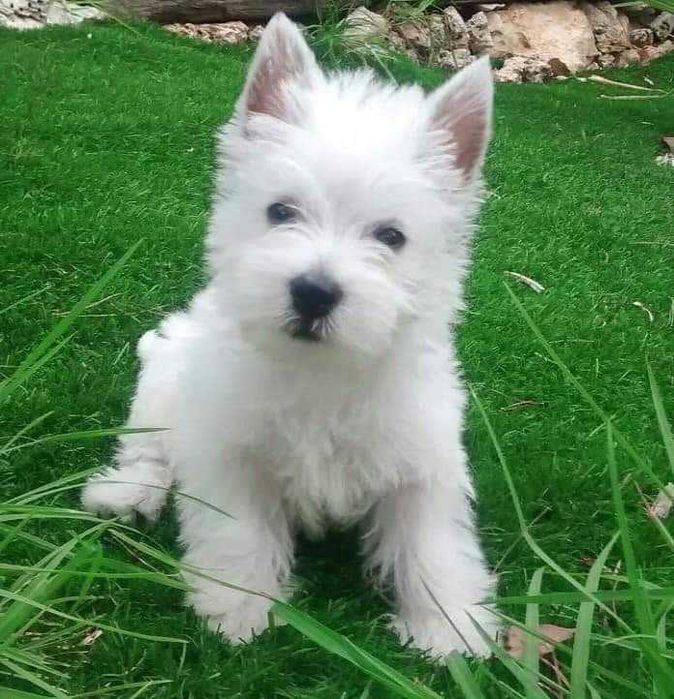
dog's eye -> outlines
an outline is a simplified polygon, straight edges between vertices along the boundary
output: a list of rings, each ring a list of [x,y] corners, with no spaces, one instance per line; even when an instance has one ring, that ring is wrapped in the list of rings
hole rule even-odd
[[[267,207],[267,217],[270,224],[277,225],[290,223],[296,220],[297,216],[297,209],[291,205],[281,202],[276,202]]]
[[[406,236],[399,230],[390,226],[384,226],[377,228],[374,232],[374,237],[380,242],[393,249],[399,249],[406,243]]]

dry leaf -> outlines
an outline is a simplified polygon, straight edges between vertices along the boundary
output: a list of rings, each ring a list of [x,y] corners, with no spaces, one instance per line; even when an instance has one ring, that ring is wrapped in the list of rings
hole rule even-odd
[[[554,644],[563,642],[572,638],[574,634],[574,629],[567,628],[550,624],[543,624],[538,627],[537,632],[546,638],[550,640],[550,643],[537,638],[539,656],[542,657],[554,653]],[[510,626],[507,632],[506,645],[506,649],[509,655],[515,658],[521,659],[524,655],[526,643],[526,638],[531,635],[519,627],[515,626]]]
[[[653,314],[648,307],[646,307],[643,303],[639,301],[634,301],[632,305],[639,308],[645,312],[648,316],[650,322],[652,323],[654,320],[654,316]]]
[[[666,519],[669,515],[673,507],[674,491],[674,483],[669,482],[664,489],[659,492],[656,498],[647,508],[647,513],[649,517],[656,518],[660,520]]]
[[[665,91],[661,89],[647,87],[639,85],[611,80],[596,74],[588,76],[587,80],[597,83],[614,86],[632,89],[639,91],[653,92],[664,93]]]
[[[103,632],[100,628],[89,629],[82,641],[82,645],[90,646],[94,644],[99,637],[102,636]]]
[[[514,411],[528,407],[538,407],[544,405],[538,401],[532,400],[522,400],[501,408],[501,411],[506,412]]]
[[[545,287],[535,280],[531,278],[519,273],[506,270],[504,273],[514,278],[527,286],[537,293],[541,293],[545,291]]]

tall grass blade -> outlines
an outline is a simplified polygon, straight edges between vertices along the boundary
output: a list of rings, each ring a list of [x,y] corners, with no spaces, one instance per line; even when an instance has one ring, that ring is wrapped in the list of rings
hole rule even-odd
[[[618,478],[618,474],[612,425],[609,420],[606,426],[608,467],[610,477],[614,508],[618,523],[626,570],[632,593],[634,606],[641,633],[648,638],[637,640],[649,663],[653,676],[657,697],[664,698],[670,696],[674,690],[674,670],[668,666],[658,651],[655,624],[651,608],[641,583],[632,542],[620,485]]]
[[[484,699],[485,696],[480,689],[475,678],[472,673],[464,656],[455,651],[446,658],[445,663],[458,687],[459,687],[465,699]]]
[[[527,699],[532,699],[537,696],[538,684],[534,678],[538,677],[540,669],[539,656],[539,641],[533,633],[526,633],[524,653],[522,661],[524,666],[531,673],[524,688]],[[539,604],[531,601],[526,608],[525,623],[526,629],[536,632],[538,630],[540,621],[539,614]],[[540,593],[545,567],[540,567],[533,573],[529,588],[529,593],[533,595]],[[536,685],[533,688],[532,683]]]
[[[596,594],[590,592],[579,582],[565,570],[541,548],[529,532],[515,485],[504,455],[490,420],[481,401],[475,392],[471,388],[471,394],[480,412],[502,468],[522,535],[530,549],[546,564],[580,593],[583,598],[592,601],[619,624],[628,633],[633,633],[633,629],[610,608],[599,599]],[[526,603],[532,602],[524,598]]]
[[[601,407],[578,379],[574,375],[542,333],[510,286],[505,284],[506,289],[517,309],[538,340],[543,346],[549,356],[561,371],[563,375],[573,386],[604,424],[611,422],[611,416]],[[645,458],[639,453],[625,436],[617,428],[613,427],[613,435],[622,448],[628,453],[639,469],[646,473],[655,485],[660,489],[664,488],[664,483],[654,471]]]
[[[672,472],[674,475],[674,437],[664,406],[660,390],[653,372],[651,365],[647,361],[647,370],[653,403],[656,413],[658,423]],[[665,488],[664,492],[669,494],[669,489]]]
[[[0,403],[6,400],[12,392],[32,375],[36,369],[44,365],[55,353],[54,349],[60,349],[67,340],[55,345],[68,331],[78,318],[103,290],[118,274],[143,241],[139,240],[91,286],[69,312],[66,316],[59,320],[49,332],[26,357],[12,375],[0,383]]]
[[[570,699],[585,699],[586,695],[588,666],[589,668],[591,634],[595,605],[591,600],[581,602],[576,624],[572,657],[569,695]],[[585,586],[588,592],[595,593],[598,589],[599,583],[608,557],[620,534],[616,533],[596,558],[588,574]]]
[[[347,638],[325,626],[308,615],[286,603],[277,600],[273,607],[273,613],[325,650],[348,661],[370,677],[386,687],[398,696],[408,699],[442,699],[439,695],[429,688],[412,682],[399,672],[376,658],[366,651],[360,648]]]

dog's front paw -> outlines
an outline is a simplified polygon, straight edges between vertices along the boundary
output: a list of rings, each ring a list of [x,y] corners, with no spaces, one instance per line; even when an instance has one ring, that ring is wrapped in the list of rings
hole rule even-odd
[[[190,597],[190,604],[198,615],[206,618],[208,627],[233,644],[245,643],[251,640],[269,627],[269,616],[271,611],[272,601],[266,598],[225,588],[216,591],[209,585],[206,589],[194,591]]]
[[[83,489],[81,499],[85,510],[105,516],[118,516],[124,521],[132,521],[137,513],[151,521],[156,519],[167,497],[167,483],[155,473],[158,467],[154,465],[136,464],[134,469],[121,469],[109,468],[102,472],[91,477]]]
[[[492,655],[490,645],[478,631],[475,624],[491,639],[495,641],[499,627],[497,616],[487,608],[472,605],[469,609],[445,609],[446,617],[440,610],[436,612],[425,609],[419,613],[411,613],[395,617],[392,626],[402,642],[429,653],[432,658],[441,660],[454,651],[477,657],[488,657]]]

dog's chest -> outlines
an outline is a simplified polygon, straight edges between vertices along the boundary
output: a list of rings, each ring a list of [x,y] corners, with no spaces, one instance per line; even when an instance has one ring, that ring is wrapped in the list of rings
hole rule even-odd
[[[272,429],[271,460],[273,472],[284,492],[284,497],[292,513],[309,529],[319,529],[324,520],[346,523],[364,514],[376,498],[396,480],[396,469],[389,449],[382,449],[382,438],[373,422],[355,412],[331,410],[324,406],[315,406],[276,419]]]

